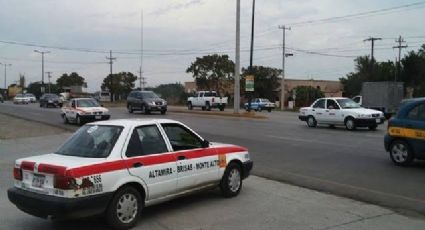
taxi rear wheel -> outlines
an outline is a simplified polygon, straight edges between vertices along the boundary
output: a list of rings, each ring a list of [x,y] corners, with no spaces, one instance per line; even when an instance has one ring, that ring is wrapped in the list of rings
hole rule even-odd
[[[140,214],[143,208],[143,204],[142,197],[138,191],[134,187],[128,186],[124,187],[117,191],[107,209],[106,212],[105,218],[108,224],[115,229],[129,229],[135,226],[140,216]]]
[[[407,166],[411,164],[414,158],[414,156],[412,150],[411,150],[409,145],[404,141],[400,140],[395,140],[390,146],[390,157],[394,164],[401,166]]]
[[[309,127],[315,127],[317,126],[317,122],[315,118],[312,116],[308,116],[307,121],[308,128]]]
[[[222,179],[220,183],[220,189],[224,197],[233,197],[238,195],[239,194],[242,187],[242,177],[241,168],[238,164],[234,163],[230,163],[227,167],[225,171]]]

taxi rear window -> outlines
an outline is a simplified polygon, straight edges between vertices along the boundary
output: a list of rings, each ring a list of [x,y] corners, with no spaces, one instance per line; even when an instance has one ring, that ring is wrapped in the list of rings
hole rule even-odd
[[[108,157],[120,135],[122,131],[123,127],[119,126],[93,125],[86,125],[82,127],[69,139],[55,152],[57,154],[71,156],[83,157],[92,158],[103,158]]]

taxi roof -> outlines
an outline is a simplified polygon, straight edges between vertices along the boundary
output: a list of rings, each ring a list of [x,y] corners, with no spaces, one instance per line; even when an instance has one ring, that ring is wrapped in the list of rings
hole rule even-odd
[[[136,118],[132,119],[116,119],[100,121],[94,122],[89,124],[106,125],[115,125],[119,126],[130,127],[142,125],[147,125],[157,123],[179,123],[180,125],[180,122],[174,120],[168,119],[152,119],[144,118],[146,119],[139,118]]]

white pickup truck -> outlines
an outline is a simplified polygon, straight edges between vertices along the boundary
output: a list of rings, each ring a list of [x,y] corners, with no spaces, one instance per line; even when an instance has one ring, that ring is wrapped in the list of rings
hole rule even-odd
[[[195,107],[201,107],[203,111],[204,110],[210,111],[212,107],[213,108],[217,108],[221,110],[219,111],[223,111],[225,107],[228,102],[228,98],[226,97],[219,97],[216,91],[200,91],[195,94],[197,95],[193,97],[189,97],[187,100],[187,105],[189,110],[192,110],[194,106]]]

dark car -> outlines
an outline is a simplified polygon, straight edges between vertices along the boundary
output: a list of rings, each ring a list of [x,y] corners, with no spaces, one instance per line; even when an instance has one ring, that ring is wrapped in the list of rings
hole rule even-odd
[[[425,160],[425,98],[416,98],[402,101],[398,113],[388,121],[388,130],[384,140],[386,151],[390,153],[391,160],[397,165],[405,166],[410,164],[415,159]]]
[[[137,110],[142,111],[142,113],[148,114],[152,111],[158,111],[162,113],[160,114],[165,114],[167,110],[167,102],[151,91],[131,91],[127,98],[127,108],[129,113],[132,113]]]
[[[46,107],[46,108],[50,106],[55,107],[62,107],[62,103],[58,95],[54,94],[52,94],[46,93],[41,96],[39,100],[40,107]]]

